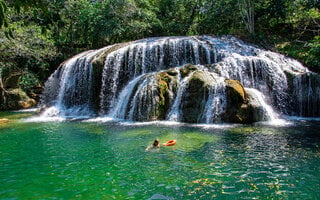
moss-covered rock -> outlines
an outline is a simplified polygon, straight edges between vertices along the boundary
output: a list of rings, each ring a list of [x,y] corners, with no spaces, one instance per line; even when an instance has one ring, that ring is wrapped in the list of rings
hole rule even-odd
[[[172,98],[171,94],[174,93],[171,91],[176,91],[177,83],[177,76],[178,72],[177,71],[173,69],[169,69],[169,70],[162,72],[157,73],[156,76],[158,83],[158,95],[159,93],[158,104],[157,119],[160,120],[164,120],[170,107]]]
[[[104,63],[108,55],[113,52],[120,49],[120,48],[124,47],[128,45],[128,43],[120,43],[109,47],[102,51],[93,58],[92,63],[95,69],[96,68],[102,68],[104,67]]]
[[[174,76],[178,75],[178,71],[172,68],[170,69],[169,69],[166,71],[168,75],[173,76]]]
[[[182,77],[186,77],[187,76],[191,73],[190,72],[194,71],[198,69],[197,67],[191,64],[188,64],[184,65],[184,66],[179,69],[181,70],[179,70]]]
[[[261,110],[259,111],[260,107],[252,102],[249,97],[241,83],[239,81],[230,79],[226,79],[225,81],[226,87],[226,92],[227,104],[225,113],[222,116],[222,120],[227,122],[238,123],[252,123],[260,120],[258,114]]]
[[[181,110],[182,114],[181,117],[182,117],[181,121],[191,123],[204,122],[204,120],[205,116],[202,115],[205,108],[206,102],[208,98],[210,88],[210,84],[213,84],[214,80],[209,78],[208,79],[208,74],[203,71],[197,70],[192,74],[186,87],[183,95],[181,101]]]
[[[6,93],[5,101],[4,110],[14,110],[25,109],[30,108],[36,105],[38,103],[33,99],[28,97],[26,93],[20,89],[11,89],[13,90],[8,90]]]
[[[166,115],[166,113],[169,108],[169,98],[170,100],[169,93],[169,87],[168,82],[170,79],[169,75],[165,72],[162,72],[157,74],[158,87],[159,95],[158,110],[159,114],[158,118],[160,119],[164,119]]]

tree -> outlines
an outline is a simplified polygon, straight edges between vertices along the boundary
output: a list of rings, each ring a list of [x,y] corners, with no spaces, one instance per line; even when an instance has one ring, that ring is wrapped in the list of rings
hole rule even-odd
[[[254,0],[239,0],[239,3],[238,1],[241,16],[243,19],[245,23],[247,29],[249,33],[250,34],[254,34],[255,30],[254,28],[255,24],[255,19],[254,14],[255,8],[255,4]]]
[[[0,55],[0,104],[5,106],[7,90],[10,89],[19,87],[28,92],[32,92],[34,87],[45,80],[53,72],[50,69],[50,63],[57,59],[58,55],[56,49],[52,40],[48,39],[50,33],[43,35],[41,31],[41,27],[35,24],[26,26],[25,26],[22,21],[12,23],[7,27],[13,29],[13,38],[8,38],[3,35],[5,35],[4,30],[0,30],[0,52],[2,52]]]
[[[7,0],[5,3],[5,0],[0,0],[0,28],[4,27],[8,27],[8,19],[7,17],[9,8],[7,7],[9,6],[13,8],[17,13],[20,13],[21,9],[28,9],[32,7],[35,8],[40,8],[44,11],[47,12],[47,10],[45,4],[45,3],[47,3],[42,0],[13,0],[11,1]]]

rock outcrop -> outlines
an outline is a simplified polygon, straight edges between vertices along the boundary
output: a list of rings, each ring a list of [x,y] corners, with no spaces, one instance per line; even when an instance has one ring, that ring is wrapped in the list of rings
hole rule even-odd
[[[189,79],[187,86],[185,87],[185,91],[181,99],[181,121],[190,123],[205,122],[205,112],[204,112],[209,95],[210,85],[214,84],[215,80],[208,74],[204,71],[198,70],[198,69],[194,67],[193,70],[197,69],[197,70],[193,72]],[[182,68],[183,69],[187,68],[188,70],[191,66],[187,66]]]
[[[28,97],[26,93],[20,89],[9,89],[11,90],[7,90],[5,94],[5,100],[2,106],[2,109],[5,110],[14,110],[25,109],[30,108],[36,105],[37,103],[35,100],[29,97]]]
[[[4,76],[5,77],[0,77],[0,110],[14,110],[25,109],[33,107],[37,104],[37,100],[39,100],[42,87],[40,86],[36,86],[33,90],[33,91],[27,93],[20,88],[19,85],[22,74],[23,76],[22,72],[14,72],[14,71],[7,74],[0,74],[0,76]]]

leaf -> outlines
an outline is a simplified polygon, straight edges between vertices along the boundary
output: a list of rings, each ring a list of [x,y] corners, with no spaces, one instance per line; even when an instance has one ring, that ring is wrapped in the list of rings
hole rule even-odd
[[[11,39],[12,38],[13,39],[14,38],[13,33],[11,28],[10,30],[9,28],[8,33]]]

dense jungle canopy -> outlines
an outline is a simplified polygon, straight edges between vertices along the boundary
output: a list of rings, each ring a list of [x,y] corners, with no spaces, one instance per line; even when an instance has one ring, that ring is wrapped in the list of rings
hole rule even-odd
[[[319,10],[320,4],[319,0],[267,0],[263,1],[249,0],[116,0],[0,0],[0,90],[2,94],[8,89],[16,86],[13,80],[18,80],[18,86],[28,93],[32,93],[35,88],[41,86],[48,77],[58,66],[65,59],[87,49],[99,48],[106,45],[149,37],[180,35],[197,35],[208,34],[215,35],[230,34],[268,49],[282,53],[299,60],[313,71],[320,72],[320,15]]]

